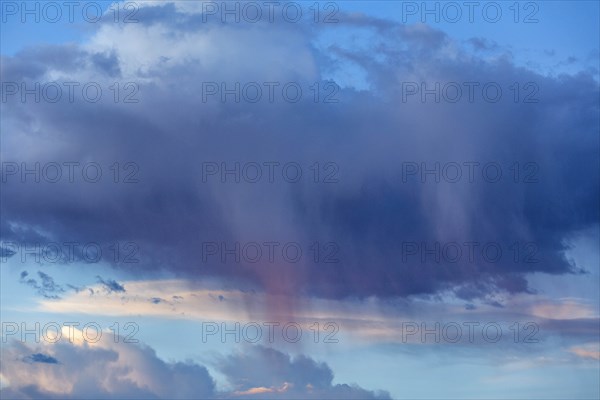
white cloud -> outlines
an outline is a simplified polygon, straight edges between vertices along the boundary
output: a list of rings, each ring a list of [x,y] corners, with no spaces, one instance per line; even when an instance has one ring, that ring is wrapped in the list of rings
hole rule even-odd
[[[105,335],[95,344],[85,340],[83,332],[76,329],[72,332],[77,340],[71,341],[64,335],[58,343],[45,342],[33,344],[14,341],[3,347],[0,373],[2,396],[9,398],[144,398],[194,399],[205,398],[252,397],[256,395],[283,398],[326,398],[345,397],[370,398],[389,397],[387,393],[371,392],[356,386],[332,384],[333,373],[326,364],[317,362],[305,356],[292,357],[276,350],[259,346],[250,346],[217,362],[217,367],[237,390],[230,392],[216,392],[214,381],[205,367],[191,361],[170,363],[159,359],[151,347],[123,342],[123,337],[117,342]],[[265,380],[271,383],[268,387],[264,385]]]

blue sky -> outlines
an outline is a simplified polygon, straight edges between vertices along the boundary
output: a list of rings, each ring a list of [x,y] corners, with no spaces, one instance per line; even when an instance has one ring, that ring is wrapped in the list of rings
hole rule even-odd
[[[276,11],[274,22],[220,21],[221,2],[100,2],[103,14],[99,23],[86,22],[77,3],[74,22],[20,21],[21,2],[1,2],[0,62],[2,77],[0,233],[0,309],[2,325],[0,388],[5,398],[488,398],[599,398],[600,390],[599,116],[600,3],[593,1],[497,2],[503,17],[491,24],[477,9],[472,24],[465,17],[454,23],[420,15],[420,7],[444,9],[455,3],[374,1],[319,2],[316,24],[313,2],[292,2],[289,9],[302,8],[304,19],[292,23]],[[77,322],[76,330],[63,329],[59,342],[22,334],[21,328]],[[101,340],[91,340],[83,326],[92,322],[102,330]],[[503,92],[499,101],[489,101],[487,87]],[[256,325],[263,327],[259,340],[247,340]],[[123,23],[127,10],[134,10],[137,22]],[[456,341],[447,338],[457,326],[463,330]],[[302,336],[297,342],[287,336],[301,329]],[[487,336],[498,328],[501,335],[496,342]],[[265,324],[276,323],[271,341]],[[458,86],[462,94],[455,102],[450,96]],[[468,84],[474,85],[473,100],[468,100]],[[536,23],[521,22],[530,12]],[[513,21],[516,3],[520,22]],[[67,85],[75,88],[69,100]]]

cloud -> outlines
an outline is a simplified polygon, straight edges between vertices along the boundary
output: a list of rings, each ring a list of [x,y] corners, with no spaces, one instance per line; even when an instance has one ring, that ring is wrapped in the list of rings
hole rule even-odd
[[[475,37],[468,40],[469,43],[475,50],[480,51],[486,51],[495,50],[498,48],[498,44],[494,41],[491,41],[485,38],[479,37]]]
[[[119,344],[104,334],[98,343],[85,342],[80,331],[73,330],[73,344],[68,341],[68,331],[57,344],[43,343],[36,346],[14,341],[3,347],[1,372],[8,385],[1,390],[4,398],[28,398],[32,396],[39,398],[168,398],[209,398],[213,396],[215,384],[205,367],[189,362],[166,363],[158,358],[154,350],[149,347],[123,343],[123,337],[117,337]],[[32,351],[34,346],[42,352],[27,357],[22,356]],[[18,361],[27,359],[27,362]]]
[[[97,243],[104,249],[115,249],[115,242],[136,244],[138,263],[125,262],[122,252],[103,251],[101,258],[133,281],[98,278],[96,285],[56,298],[61,289],[48,274],[20,277],[46,297],[41,303],[44,311],[101,315],[132,315],[236,321],[283,319],[341,321],[342,332],[370,342],[391,344],[424,355],[416,334],[407,347],[399,333],[403,322],[518,321],[529,318],[539,324],[540,338],[560,339],[559,351],[596,361],[597,349],[583,345],[598,338],[598,313],[582,301],[540,301],[527,281],[530,273],[561,275],[581,273],[586,268],[566,256],[572,234],[599,224],[599,211],[598,164],[598,83],[593,72],[549,77],[515,65],[510,54],[482,37],[463,43],[423,24],[404,25],[359,14],[344,14],[337,25],[273,24],[232,25],[200,22],[201,16],[186,3],[178,2],[140,8],[138,24],[97,24],[86,43],[32,47],[0,61],[3,82],[98,82],[105,93],[100,102],[70,101],[65,92],[58,103],[23,101],[18,94],[3,104],[2,160],[22,163],[98,162],[104,172],[100,183],[86,182],[78,168],[73,183],[65,176],[59,183],[22,181],[19,173],[2,183],[0,238],[24,245],[43,241]],[[377,398],[387,394],[335,382],[330,366],[303,355],[293,356],[259,345],[219,359],[216,368],[232,387],[220,392],[205,367],[194,362],[164,362],[150,347],[103,342],[99,344],[61,343],[53,347],[14,345],[4,352],[0,378],[4,397],[196,398],[200,397]],[[202,244],[263,242],[301,242],[304,256],[299,263],[262,260],[256,263],[218,255],[205,262]],[[275,182],[268,182],[266,168],[260,183],[223,181],[216,175],[203,180],[202,166],[206,161],[231,168],[235,163],[298,162],[304,172],[300,183],[286,182],[278,168]],[[420,254],[403,261],[403,242],[418,243],[421,247],[470,242],[501,244],[505,255],[498,262],[483,260],[454,262]],[[499,164],[504,175],[498,184],[482,180],[481,169],[471,183],[464,168],[461,182],[423,180],[417,173],[406,181],[402,171],[406,164],[428,167],[466,162]],[[469,102],[466,90],[458,103],[403,96],[402,87],[404,83],[420,83],[477,82],[476,101]],[[277,82],[277,102],[268,102],[266,92],[257,104],[217,95],[204,102],[203,83],[224,83],[229,88],[249,82]],[[336,263],[314,262],[314,243],[334,243]],[[136,103],[114,102],[114,82],[134,84]],[[297,104],[281,100],[281,88],[288,82],[299,83],[305,94]],[[482,101],[481,88],[487,81],[501,86],[504,96],[496,103]],[[322,103],[331,79],[341,84],[334,103]],[[483,354],[479,342],[455,349]],[[525,347],[528,354],[548,350],[547,343]],[[493,346],[499,352],[523,350],[522,345]],[[1,247],[0,256],[15,256],[11,247]],[[537,103],[523,103],[533,87]],[[197,288],[214,279],[217,288]],[[86,260],[80,247],[73,260]],[[122,181],[133,170],[136,182]],[[532,248],[537,262],[526,261]],[[322,182],[333,171],[335,182]],[[152,280],[166,275],[176,281]],[[315,102],[315,83],[321,90]]]
[[[126,292],[125,287],[114,280],[107,279],[107,280],[102,279],[100,276],[97,276],[97,279],[109,293],[113,292],[124,293]]]
[[[596,360],[600,360],[600,343],[594,343],[592,344],[588,344],[584,346],[575,346],[571,348],[571,352],[579,357],[586,359]]]
[[[56,293],[64,293],[65,291],[63,287],[55,282],[53,278],[44,272],[38,271],[38,277],[42,280],[39,284],[35,279],[31,278],[27,279],[29,275],[27,271],[22,271],[20,275],[20,282],[29,286],[37,290],[37,293],[45,298],[50,299],[58,299],[61,297]]]
[[[103,254],[103,260],[142,276],[166,271],[194,282],[217,276],[230,285],[285,295],[333,298],[404,297],[438,294],[451,289],[466,302],[498,293],[531,293],[526,276],[533,271],[557,275],[581,273],[583,267],[566,258],[569,237],[579,230],[599,224],[598,170],[588,166],[598,164],[598,85],[590,73],[549,77],[514,65],[508,56],[489,60],[476,57],[442,32],[423,25],[407,26],[357,15],[343,19],[334,27],[308,28],[303,24],[199,24],[199,14],[167,4],[142,10],[139,24],[101,25],[89,42],[79,45],[35,47],[1,60],[4,81],[97,81],[108,87],[116,76],[139,85],[139,103],[115,103],[108,94],[100,103],[58,101],[22,104],[15,95],[5,103],[7,134],[2,149],[19,162],[61,162],[93,160],[102,165],[109,177],[94,185],[85,181],[31,184],[10,180],[3,186],[1,237],[25,243],[36,239],[34,227],[44,227],[59,241],[98,242],[106,247],[115,241],[130,241],[138,244],[140,263],[115,262],[109,254]],[[307,179],[298,182],[223,183],[218,179],[202,179],[202,162],[232,163],[239,162],[299,162]],[[270,241],[303,243],[304,257],[299,263],[265,262],[203,261],[203,242],[241,243]],[[299,103],[219,101],[219,95],[204,103],[202,82],[271,82],[299,82],[307,94]],[[461,102],[403,101],[402,82],[480,82],[494,82],[504,90],[499,102],[466,101],[466,91]],[[499,183],[464,179],[459,183],[403,180],[402,169],[405,162],[435,164],[474,162],[500,164],[504,177]],[[475,261],[453,262],[415,257],[404,263],[402,247],[406,241],[431,246],[456,243],[498,243],[504,256],[495,263],[480,257]],[[309,88],[317,82],[322,85],[336,75],[361,70],[369,89],[360,91],[348,84],[335,95],[339,103],[315,103]],[[117,161],[137,164],[139,183],[114,184],[109,167]],[[336,243],[339,263],[312,263],[310,243]],[[335,162],[339,182],[331,184],[313,183],[311,165]],[[514,102],[513,83],[536,84],[538,103]],[[355,45],[342,35],[335,42],[315,43],[338,26],[370,40]],[[514,246],[534,245],[536,263],[511,253]],[[535,165],[514,180],[514,168]],[[536,182],[523,182],[524,174],[533,174]],[[53,62],[59,49],[61,63]],[[292,304],[271,305],[275,310]]]
[[[532,305],[530,313],[535,316],[550,319],[564,320],[588,318],[598,318],[598,311],[593,305],[579,299],[573,299],[568,298],[564,299],[560,299],[541,301]]]
[[[552,347],[567,350],[571,347],[597,338],[598,313],[587,300],[578,298],[555,299],[542,295],[521,294],[497,298],[493,301],[484,299],[465,305],[463,301],[449,292],[438,298],[425,299],[395,300],[372,298],[364,300],[317,299],[308,296],[296,298],[292,309],[286,308],[275,309],[270,305],[288,301],[287,297],[271,295],[261,292],[251,292],[192,284],[186,280],[125,281],[127,293],[110,293],[93,286],[87,291],[72,293],[60,299],[40,299],[38,306],[30,311],[66,315],[76,313],[91,316],[158,318],[216,324],[217,330],[206,338],[208,343],[218,343],[223,339],[224,326],[232,330],[237,322],[241,327],[253,323],[262,327],[261,344],[285,343],[280,329],[292,321],[309,333],[316,322],[330,333],[332,326],[337,331],[328,337],[342,344],[353,343],[375,345],[397,344],[405,347],[409,344],[433,348],[439,351],[462,347],[461,354],[480,355],[481,347],[489,348],[489,343],[484,336],[484,328],[489,324],[499,327],[504,333],[494,347],[504,354],[523,352],[523,340],[514,341],[514,323],[522,329],[521,339],[528,338],[527,351],[534,353],[547,352],[548,346],[528,343],[549,343],[553,340],[559,340]],[[440,337],[458,335],[458,339],[436,341],[430,336],[422,339],[426,329],[432,330],[436,328]],[[274,338],[269,338],[264,323],[274,321],[279,323]],[[299,343],[310,343],[311,335],[303,335]],[[473,329],[469,324],[477,324]],[[490,332],[497,328],[489,327]]]
[[[210,398],[252,398],[266,396],[270,398],[390,398],[386,392],[371,392],[354,385],[332,384],[333,374],[328,366],[303,355],[293,358],[276,350],[264,347],[248,347],[245,351],[220,359],[216,367],[237,390],[231,391],[217,391],[215,383],[205,367],[191,361],[183,362],[165,362],[158,358],[154,350],[148,346],[124,343],[122,337],[109,338],[105,335],[96,343],[84,341],[81,331],[74,329],[71,333],[67,332],[56,344],[45,343],[34,345],[13,341],[3,347],[0,371],[2,378],[2,396],[9,398],[59,398],[68,399],[91,398],[164,398],[187,399]],[[32,354],[31,351],[44,351]]]
[[[56,358],[42,354],[43,353],[36,353],[31,355],[24,357],[23,361],[30,362],[34,362],[52,364],[58,364],[58,360]]]
[[[0,246],[0,257],[5,258],[9,258],[16,254],[16,251],[12,249],[7,248]]]
[[[308,357],[301,355],[293,358],[288,355],[274,349],[261,346],[252,346],[241,352],[222,358],[217,366],[220,371],[226,375],[229,382],[235,388],[234,395],[241,398],[271,398],[350,399],[390,398],[387,392],[374,392],[365,390],[355,385],[339,384],[333,385],[333,373],[326,363],[319,363]],[[252,368],[256,365],[265,366],[262,368]]]

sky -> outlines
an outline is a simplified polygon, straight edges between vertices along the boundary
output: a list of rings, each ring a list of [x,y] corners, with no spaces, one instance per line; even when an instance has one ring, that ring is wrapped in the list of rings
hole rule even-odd
[[[175,1],[17,2],[0,0],[0,321],[0,396],[9,399],[155,398],[318,399],[594,399],[600,398],[600,87],[600,7],[598,1],[444,2],[365,1],[231,2]]]

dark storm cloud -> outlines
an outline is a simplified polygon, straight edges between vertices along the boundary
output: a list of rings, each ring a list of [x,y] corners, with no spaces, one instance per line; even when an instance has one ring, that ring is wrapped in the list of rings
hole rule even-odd
[[[341,41],[322,52],[312,44],[315,33],[300,25],[200,26],[170,6],[147,22],[148,30],[165,23],[180,38],[200,32],[222,39],[220,43],[205,42],[207,57],[190,55],[200,47],[193,45],[173,55],[168,48],[158,48],[159,57],[139,69],[139,104],[113,103],[109,89],[101,102],[21,103],[13,97],[7,102],[3,149],[18,162],[60,162],[92,160],[102,165],[104,174],[101,182],[22,183],[10,176],[2,187],[2,238],[27,238],[42,228],[58,241],[98,242],[133,241],[139,246],[139,264],[114,264],[144,276],[163,268],[193,280],[218,275],[233,285],[248,283],[271,292],[306,294],[328,297],[429,295],[450,288],[467,301],[498,291],[529,292],[526,273],[576,274],[586,267],[565,259],[572,233],[598,223],[598,85],[590,74],[549,77],[515,66],[508,56],[486,61],[470,54],[441,32],[423,25],[405,26],[353,15],[337,25],[369,36],[368,44],[351,46]],[[339,264],[311,263],[307,245],[301,263],[249,263],[221,262],[218,256],[202,262],[202,242],[226,243],[247,242],[335,242],[339,248]],[[202,81],[253,82],[298,81],[306,92],[301,102],[237,102],[202,101]],[[269,162],[299,162],[306,178],[294,184],[282,181],[251,183],[221,182],[217,175],[202,180],[202,163]],[[401,83],[406,82],[439,82],[496,82],[504,91],[498,103],[462,99],[458,103],[421,101],[418,95],[404,102]],[[406,162],[435,164],[472,162],[500,164],[504,178],[499,182],[467,181],[465,171],[461,182],[421,182],[418,175],[405,180],[401,170]],[[456,262],[423,260],[418,255],[403,262],[403,245],[406,241],[432,247],[437,243],[496,242],[505,254],[499,261]],[[114,37],[113,49],[94,53],[67,46],[61,48],[63,71],[81,68],[90,76],[106,76],[105,72],[131,74],[127,50],[120,50],[120,40],[127,41],[127,30]],[[362,70],[371,89],[362,92],[346,86],[336,94],[337,104],[314,103],[309,88],[316,81],[325,84],[326,72]],[[43,79],[41,59],[50,59],[50,49],[41,46],[1,60],[4,80]],[[339,168],[337,184],[312,183],[312,164],[334,162]],[[113,183],[112,164],[134,162],[139,168],[138,183]],[[515,83],[536,83],[538,103],[515,103],[510,87]],[[512,182],[511,165],[534,163],[536,182]],[[538,262],[514,261],[510,245],[534,243]],[[21,151],[23,134],[35,143],[29,152]],[[158,43],[139,43],[140,57],[145,45],[157,52]],[[315,74],[296,66],[316,66]],[[48,142],[47,137],[58,137],[60,142]],[[172,33],[161,38],[174,41]]]

